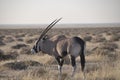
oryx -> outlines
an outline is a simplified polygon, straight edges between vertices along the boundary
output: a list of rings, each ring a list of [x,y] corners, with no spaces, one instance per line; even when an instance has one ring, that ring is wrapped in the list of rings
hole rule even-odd
[[[47,39],[46,34],[58,21],[62,20],[60,19],[62,18],[54,20],[50,25],[47,26],[47,27],[41,34],[39,38],[32,49],[31,50],[32,53],[37,53],[41,51],[49,55],[50,55],[54,56],[57,61],[59,65],[58,66],[60,74],[61,75],[62,68],[64,60],[64,58],[66,55],[70,55],[71,59],[71,63],[73,68],[72,75],[73,76],[75,72],[76,68],[76,57],[80,56],[81,62],[81,68],[84,73],[85,61],[85,53],[84,55],[85,47],[85,43],[81,38],[74,36],[76,37],[69,38],[64,35],[57,35],[50,38],[48,38]]]

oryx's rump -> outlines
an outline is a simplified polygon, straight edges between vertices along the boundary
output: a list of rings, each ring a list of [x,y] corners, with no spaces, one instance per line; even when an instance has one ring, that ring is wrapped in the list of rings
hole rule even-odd
[[[74,37],[72,38],[67,38],[62,40],[58,42],[56,46],[56,50],[59,56],[63,57],[68,54],[69,54],[75,57],[79,56],[81,52],[82,46],[82,44],[84,48],[84,41],[78,37]]]

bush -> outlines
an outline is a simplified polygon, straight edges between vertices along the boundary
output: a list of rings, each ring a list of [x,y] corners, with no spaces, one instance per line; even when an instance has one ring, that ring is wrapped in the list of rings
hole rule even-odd
[[[25,47],[20,49],[20,54],[30,54],[31,52],[29,47]]]
[[[1,35],[0,36],[0,40],[3,40],[5,36]]]
[[[25,38],[25,42],[28,44],[34,43],[37,39],[38,38]]]
[[[92,40],[92,42],[103,42],[107,40],[103,37],[94,37]]]
[[[113,61],[117,59],[118,55],[115,50],[116,49],[118,48],[118,45],[114,43],[106,42],[108,43],[102,43],[97,47],[92,50],[92,53],[98,55],[107,56],[108,58],[108,60]]]
[[[111,35],[109,41],[119,41],[120,39],[120,35],[116,34],[117,35]]]
[[[16,38],[25,37],[26,34],[24,33],[20,33],[15,35]]]
[[[23,39],[21,38],[17,38],[17,41],[23,41]]]
[[[6,43],[13,42],[14,40],[12,37],[8,36],[5,38],[4,39],[5,44]]]
[[[14,70],[21,70],[26,69],[30,66],[36,66],[40,65],[40,63],[35,61],[19,61],[21,62],[16,62],[6,63],[4,66]]]
[[[0,46],[6,45],[5,44],[1,39],[0,41]]]
[[[108,42],[104,42],[106,43],[101,43],[99,47],[99,48],[104,49],[106,49],[110,51],[113,51],[118,48],[118,45],[114,43]]]
[[[25,44],[18,44],[14,46],[11,47],[14,49],[18,49],[29,46]]]
[[[91,41],[92,40],[92,36],[86,36],[82,38],[84,39],[83,40],[87,41]]]
[[[18,55],[16,52],[7,52],[10,54],[4,54],[4,53],[1,49],[0,52],[0,60],[5,60],[16,59]]]
[[[92,51],[92,54],[101,55],[106,55],[110,52],[108,50],[102,49],[97,47],[96,49]]]

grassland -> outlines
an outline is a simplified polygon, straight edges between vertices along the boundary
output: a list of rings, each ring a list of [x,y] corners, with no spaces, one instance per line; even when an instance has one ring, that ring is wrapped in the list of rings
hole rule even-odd
[[[56,60],[52,57],[46,54],[41,53],[35,54],[34,55],[30,53],[30,50],[35,42],[38,38],[42,30],[43,29],[0,29],[0,80],[58,80],[58,75],[57,64]],[[78,36],[85,40],[86,42],[86,55],[85,53],[86,59],[86,66],[85,70],[86,78],[88,80],[120,80],[120,75],[119,77],[120,71],[120,27],[112,27],[108,28],[81,28],[57,29],[53,29],[47,34],[51,36],[58,34],[60,35],[62,34],[66,35],[69,37]],[[71,78],[71,69],[72,69],[69,58],[67,56],[63,67],[63,71],[62,80],[82,80],[82,75],[79,56],[77,59],[77,70],[75,75],[74,78]]]

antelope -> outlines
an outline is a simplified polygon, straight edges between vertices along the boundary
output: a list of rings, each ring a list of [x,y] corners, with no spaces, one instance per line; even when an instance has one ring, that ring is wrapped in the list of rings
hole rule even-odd
[[[52,37],[48,38],[46,35],[47,32],[58,22],[63,18],[60,18],[55,20],[50,24],[48,25],[46,29],[42,32],[39,38],[31,50],[32,53],[34,53],[32,54],[37,53],[41,51],[51,56],[54,56],[57,61],[59,65],[58,66],[59,73],[61,76],[62,72],[62,68],[64,61],[64,57],[68,55],[70,55],[70,58],[73,69],[72,70],[72,76],[74,76],[76,68],[76,57],[80,56],[81,62],[81,68],[82,72],[84,72],[85,64],[85,42],[80,38],[76,36],[71,38],[69,38],[64,35],[56,35]]]

